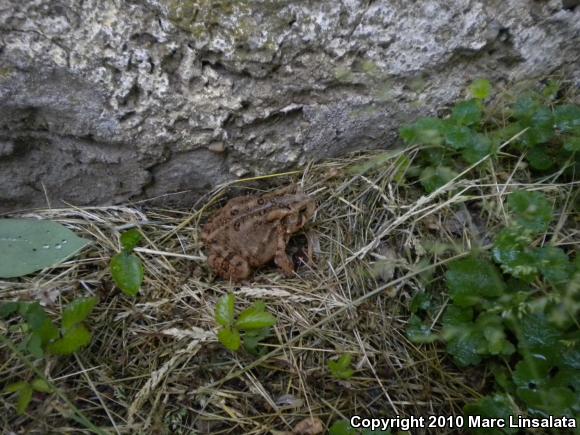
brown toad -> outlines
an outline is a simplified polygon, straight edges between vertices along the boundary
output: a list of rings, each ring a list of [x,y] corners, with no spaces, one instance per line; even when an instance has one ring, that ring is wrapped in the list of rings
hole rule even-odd
[[[291,276],[294,270],[293,262],[285,252],[286,246],[292,234],[300,230],[313,215],[315,210],[315,201],[295,186],[289,187],[259,196],[241,196],[232,199],[209,220],[202,231],[201,238],[208,253],[208,262],[212,270],[221,277],[237,282],[247,279],[254,269],[266,264],[273,260],[277,266],[281,268],[285,275]]]

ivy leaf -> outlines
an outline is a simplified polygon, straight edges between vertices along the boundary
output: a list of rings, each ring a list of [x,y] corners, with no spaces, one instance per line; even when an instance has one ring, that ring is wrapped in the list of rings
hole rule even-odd
[[[471,99],[459,103],[453,108],[451,118],[456,124],[461,125],[471,125],[476,124],[480,122],[482,117],[481,103],[475,99]]]
[[[233,351],[237,351],[240,347],[241,343],[241,339],[239,331],[237,329],[233,329],[223,328],[218,333],[218,339],[220,343],[229,350]]]
[[[33,390],[30,384],[26,383],[18,390],[17,412],[20,416],[21,415],[25,414],[32,399]]]
[[[142,239],[143,236],[137,228],[133,228],[121,234],[120,241],[121,245],[125,251],[129,252],[133,250],[138,244]]]
[[[547,281],[548,281],[554,285],[563,284],[569,280],[574,271],[574,267],[566,254],[562,249],[551,246],[544,246],[535,251],[536,262],[538,268]]]
[[[510,211],[514,213],[516,222],[521,226],[535,233],[541,233],[547,230],[552,219],[552,207],[550,203],[543,194],[539,192],[517,191],[510,195],[507,202]]]
[[[48,345],[46,350],[55,355],[69,355],[74,353],[83,347],[89,344],[91,340],[91,334],[83,324],[78,324],[65,332],[62,338]]]
[[[418,315],[413,314],[410,319],[407,325],[406,331],[406,335],[409,340],[414,343],[422,344],[427,343],[431,343],[437,340],[437,335],[433,333],[430,325],[424,323]]]
[[[580,106],[574,105],[561,105],[555,109],[554,114],[555,122],[556,126],[561,132],[566,133],[580,133]]]
[[[328,361],[328,367],[333,377],[337,379],[346,380],[351,378],[353,374],[353,371],[351,367],[351,362],[352,356],[349,354],[345,354],[340,356],[338,360],[334,361],[332,360]]]
[[[89,243],[62,225],[52,221],[31,219],[13,219],[5,218],[0,220],[0,278],[7,278],[23,276],[39,270],[57,265],[74,255]]]
[[[485,419],[501,419],[504,421],[509,421],[510,416],[515,417],[517,410],[514,409],[509,397],[504,394],[496,394],[492,396],[486,396],[474,402],[465,405],[464,410],[465,414],[469,416],[480,416]],[[481,429],[474,429],[472,433],[479,434],[514,434],[518,432],[518,428],[512,428],[507,427],[500,429],[489,428]]]
[[[264,307],[258,307],[254,306],[245,310],[240,314],[236,323],[236,327],[242,330],[252,330],[270,327],[276,324],[276,318],[266,311],[263,311]]]
[[[450,181],[455,178],[458,174],[450,168],[445,166],[436,166],[438,167],[428,166],[421,172],[420,181],[423,186],[428,193],[430,193],[436,190]]]
[[[142,284],[144,276],[144,269],[140,259],[136,256],[123,251],[112,258],[110,265],[113,279],[116,285],[128,296],[136,296]]]
[[[425,117],[426,118],[421,118],[412,124],[402,127],[400,131],[400,135],[404,141],[410,144],[441,145],[443,141],[442,131],[443,125],[443,121],[437,118]]]
[[[487,99],[490,96],[492,88],[490,81],[485,79],[476,79],[469,87],[469,91],[472,97],[476,99],[483,100]]]
[[[456,261],[451,264],[446,274],[447,283],[451,297],[455,305],[465,307],[474,305],[478,303],[483,299],[495,298],[501,296],[506,290],[505,284],[495,266],[487,260],[480,259],[473,257],[468,258]]]
[[[62,328],[66,330],[84,321],[90,314],[95,306],[98,302],[98,297],[87,297],[85,298],[79,298],[67,305],[63,311],[62,318]]]
[[[230,328],[234,322],[234,310],[235,298],[232,293],[228,293],[228,294],[219,299],[216,305],[215,312],[215,316],[216,322],[225,328]]]
[[[492,251],[493,257],[495,261],[501,264],[502,269],[516,277],[528,282],[532,280],[538,273],[534,254],[528,248],[530,241],[529,235],[522,233],[514,228],[504,228],[496,237]]]

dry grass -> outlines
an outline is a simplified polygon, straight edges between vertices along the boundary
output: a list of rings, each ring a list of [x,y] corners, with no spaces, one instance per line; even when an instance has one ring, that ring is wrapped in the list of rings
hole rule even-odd
[[[540,189],[553,198],[571,198],[578,185],[560,184],[556,178],[530,184],[525,168],[517,166],[506,172],[483,160],[471,170],[471,180],[458,180],[426,197],[419,188],[403,180],[403,172],[416,155],[416,148],[360,155],[308,167],[304,172],[274,175],[221,187],[198,203],[193,212],[129,207],[78,208],[43,210],[27,214],[63,223],[94,243],[75,259],[53,269],[17,280],[0,282],[0,299],[41,300],[56,318],[64,305],[78,296],[98,295],[101,300],[89,321],[93,336],[91,346],[74,356],[55,358],[36,366],[57,387],[59,394],[36,396],[26,416],[16,416],[13,397],[0,396],[0,425],[7,431],[42,433],[90,433],[72,418],[74,407],[104,433],[233,433],[258,434],[291,431],[297,422],[312,415],[327,424],[354,415],[374,416],[461,415],[463,405],[487,390],[485,369],[457,370],[440,344],[416,346],[405,337],[409,301],[415,294],[427,290],[436,294],[443,310],[446,302],[441,279],[442,265],[476,247],[486,248],[490,232],[506,222],[501,200],[514,189]],[[315,248],[315,261],[299,268],[295,279],[283,278],[273,267],[260,270],[250,282],[240,287],[210,277],[199,242],[199,226],[224,199],[251,188],[285,184],[297,180],[318,202],[318,211],[306,234]],[[263,357],[226,351],[217,341],[214,308],[217,300],[229,291],[235,292],[240,309],[261,298],[278,320],[273,338],[267,342]],[[121,294],[111,282],[107,261],[117,252],[119,231],[133,225],[139,226],[146,238],[138,252],[146,267],[146,279],[138,298],[132,299]],[[7,383],[34,376],[24,358],[4,346],[0,350],[0,380]],[[345,352],[352,354],[356,373],[348,382],[331,378],[326,362]],[[560,228],[561,244],[579,243],[578,229]],[[1,333],[17,344],[22,336],[6,323],[0,323]],[[305,242],[300,235],[289,251],[301,251]]]

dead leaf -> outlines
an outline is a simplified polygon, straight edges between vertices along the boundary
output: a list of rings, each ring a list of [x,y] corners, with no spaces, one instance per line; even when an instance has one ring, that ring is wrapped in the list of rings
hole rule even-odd
[[[304,419],[297,424],[295,426],[292,433],[295,435],[316,435],[324,433],[324,426],[321,420],[317,418],[309,418]]]

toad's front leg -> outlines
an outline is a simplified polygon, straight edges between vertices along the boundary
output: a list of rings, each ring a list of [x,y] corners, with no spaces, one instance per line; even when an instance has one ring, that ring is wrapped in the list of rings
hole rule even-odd
[[[281,269],[285,275],[289,277],[293,276],[294,272],[294,266],[292,260],[286,253],[286,247],[288,240],[288,235],[283,227],[277,227],[277,241],[276,252],[274,261],[277,266]]]
[[[239,282],[247,279],[251,273],[251,268],[247,261],[239,255],[231,253],[224,255],[221,253],[218,252],[212,253],[208,256],[208,263],[214,272],[223,278],[235,282]]]

